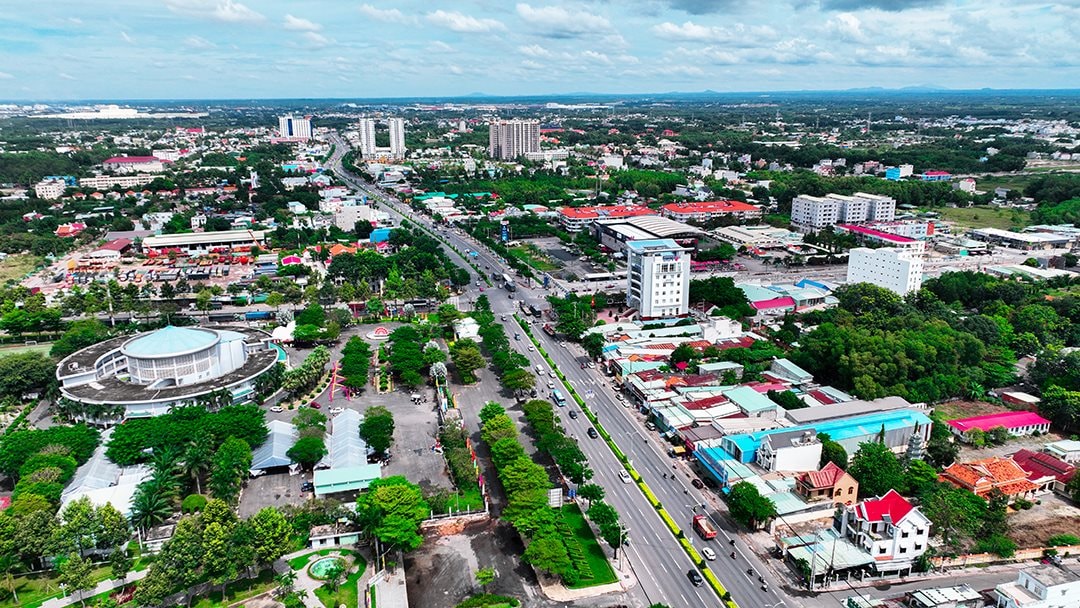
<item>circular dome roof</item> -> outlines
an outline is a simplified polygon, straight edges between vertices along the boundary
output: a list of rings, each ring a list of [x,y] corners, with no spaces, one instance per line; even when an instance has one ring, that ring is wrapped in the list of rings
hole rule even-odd
[[[173,356],[197,352],[210,348],[218,342],[220,338],[216,331],[204,329],[167,326],[161,329],[135,338],[127,342],[122,348],[122,352],[126,355],[141,358],[152,358]]]

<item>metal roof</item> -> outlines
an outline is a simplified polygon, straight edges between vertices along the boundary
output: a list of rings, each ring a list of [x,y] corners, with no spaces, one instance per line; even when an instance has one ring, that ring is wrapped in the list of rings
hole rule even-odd
[[[197,328],[167,326],[161,329],[135,338],[126,343],[122,349],[124,354],[137,357],[155,357],[168,356],[201,351],[211,347],[220,340],[219,334],[212,330]]]
[[[272,420],[267,423],[269,431],[268,438],[253,452],[251,470],[255,471],[290,465],[294,462],[285,454],[296,442],[298,438],[298,432],[295,426],[282,420]]]

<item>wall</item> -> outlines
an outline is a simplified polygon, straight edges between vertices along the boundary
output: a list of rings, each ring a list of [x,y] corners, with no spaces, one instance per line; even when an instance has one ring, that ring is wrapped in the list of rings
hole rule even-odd
[[[1046,549],[1055,549],[1061,557],[1066,555],[1075,556],[1080,554],[1080,545],[1073,546],[1043,547],[1017,550],[1013,557],[1004,558],[994,554],[986,553],[958,555],[954,558],[934,557],[929,561],[936,567],[961,567],[995,563],[1013,563],[1042,558]]]

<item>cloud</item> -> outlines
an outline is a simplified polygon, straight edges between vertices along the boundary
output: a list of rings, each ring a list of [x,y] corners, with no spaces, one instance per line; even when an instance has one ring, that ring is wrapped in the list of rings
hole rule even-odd
[[[232,0],[165,0],[166,7],[174,13],[190,17],[205,18],[228,23],[260,23],[266,21],[266,17],[243,4]]]
[[[359,6],[360,13],[372,20],[391,23],[413,23],[417,20],[412,16],[406,15],[400,10],[395,8],[389,9],[381,9],[367,4]]]
[[[498,20],[486,18],[477,18],[454,11],[437,10],[426,15],[426,19],[433,24],[459,33],[480,33],[506,29],[504,24]]]
[[[5,72],[0,72],[0,80],[10,79],[14,79],[15,78],[12,74]]]
[[[671,40],[697,41],[719,43],[733,42],[745,46],[758,46],[762,43],[776,39],[777,33],[772,27],[766,25],[758,26],[747,26],[741,23],[735,23],[728,27],[720,26],[707,26],[698,24],[691,21],[687,21],[681,24],[666,22],[653,26],[652,30],[658,37]]]
[[[533,45],[519,46],[518,49],[521,53],[531,57],[542,58],[549,58],[553,56],[552,52],[545,48],[537,44],[531,44]]]
[[[668,0],[667,4],[673,9],[680,10],[691,14],[698,15],[714,13],[733,8],[742,4],[734,0]]]
[[[826,10],[836,10],[845,11],[876,8],[884,11],[897,12],[909,9],[944,4],[944,0],[820,0],[821,7]]]
[[[330,45],[333,41],[325,36],[313,31],[307,31],[302,34],[302,39],[308,43],[308,45],[314,48],[322,48]]]
[[[442,41],[436,40],[431,42],[428,46],[429,50],[434,52],[445,53],[449,53],[457,51],[454,47]]]
[[[197,35],[193,35],[184,39],[183,44],[189,48],[195,49],[206,50],[216,48],[217,45]]]
[[[866,35],[862,30],[862,24],[859,18],[855,15],[851,13],[839,13],[834,18],[829,20],[826,24],[827,29],[836,36],[844,40],[855,42],[864,42],[868,39]]]
[[[322,26],[307,19],[296,17],[290,14],[285,14],[283,27],[287,30],[294,31],[309,31],[314,32],[322,30]]]
[[[609,20],[602,16],[593,14],[580,10],[570,11],[565,8],[556,6],[536,7],[520,2],[516,7],[517,12],[520,17],[534,28],[535,33],[554,38],[574,38],[591,34],[612,32],[613,28]]]
[[[120,31],[119,33],[122,40],[127,43],[133,45],[137,43],[130,35],[123,31]]]
[[[76,80],[78,79],[69,74],[62,72],[57,74],[58,77],[62,79],[69,80]]]

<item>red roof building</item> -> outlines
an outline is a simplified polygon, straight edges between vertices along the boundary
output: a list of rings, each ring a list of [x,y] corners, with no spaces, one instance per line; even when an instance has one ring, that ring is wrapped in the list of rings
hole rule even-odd
[[[727,200],[719,201],[673,203],[665,205],[661,208],[661,215],[679,221],[706,221],[720,217],[734,217],[742,219],[753,219],[763,216],[760,207],[739,201]]]
[[[610,206],[574,207],[561,207],[558,212],[561,225],[569,232],[579,232],[587,228],[598,219],[616,219],[632,217],[656,215],[656,211],[644,206],[634,205],[614,205]]]
[[[1038,489],[1037,485],[1029,480],[1027,472],[1010,458],[992,457],[983,459],[952,464],[939,475],[939,480],[969,491],[986,500],[993,490],[998,490],[1014,501],[1017,498],[1031,498]]]
[[[969,433],[975,428],[985,432],[998,427],[1004,427],[1012,436],[1023,436],[1037,433],[1045,433],[1049,431],[1050,421],[1033,412],[1025,411],[1007,411],[998,413],[946,421],[952,431],[961,441],[968,442],[970,437]]]
[[[829,462],[821,470],[804,472],[796,480],[795,491],[808,502],[827,500],[831,500],[836,504],[852,505],[857,499],[858,491],[858,482],[835,463]]]
[[[1021,449],[1012,456],[1013,461],[1025,471],[1028,479],[1039,487],[1038,492],[1042,493],[1054,490],[1062,490],[1067,483],[1073,478],[1076,472],[1075,466],[1047,453]]]
[[[872,523],[881,522],[897,523],[903,520],[913,509],[913,505],[892,488],[886,494],[879,498],[868,499],[857,505],[856,510],[862,520]]]
[[[55,231],[55,235],[62,238],[73,237],[77,236],[86,229],[86,224],[81,222],[72,222],[74,223],[63,224],[59,225]]]

